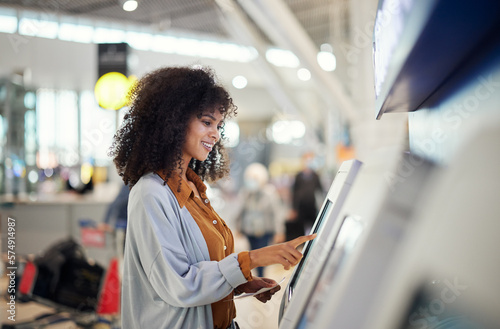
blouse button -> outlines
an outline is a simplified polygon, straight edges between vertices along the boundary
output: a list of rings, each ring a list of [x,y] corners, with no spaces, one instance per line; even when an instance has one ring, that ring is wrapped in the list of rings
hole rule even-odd
[[[224,250],[228,249],[227,248],[227,246],[224,246]]]
[[[205,203],[207,203],[208,205],[209,201],[208,199],[207,199],[205,199]]]
[[[216,225],[217,224],[217,220],[213,220],[213,224]]]

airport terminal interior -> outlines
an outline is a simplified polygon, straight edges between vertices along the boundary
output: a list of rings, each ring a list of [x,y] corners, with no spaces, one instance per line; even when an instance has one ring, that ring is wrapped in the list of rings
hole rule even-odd
[[[500,1],[491,0],[0,0],[0,328],[131,328],[121,317],[121,290],[127,222],[110,210],[129,195],[109,153],[114,137],[130,107],[128,92],[146,74],[161,67],[186,66],[202,70],[211,68],[237,105],[237,115],[224,122],[224,144],[231,164],[228,177],[207,184],[207,200],[234,233],[235,253],[251,249],[256,237],[266,236],[266,245],[281,243],[307,233],[317,233],[316,238],[298,247],[304,257],[288,271],[278,264],[263,267],[263,276],[275,280],[282,288],[265,304],[250,296],[235,296],[236,321],[241,329],[286,329],[323,328],[354,329],[500,329]],[[272,229],[246,234],[243,209],[255,213],[273,200]],[[297,213],[298,195],[306,195],[314,215],[307,221]],[[250,188],[249,168],[263,168],[264,184]],[[252,191],[270,193],[266,200],[249,202]],[[320,182],[313,188],[298,183],[313,176]]]

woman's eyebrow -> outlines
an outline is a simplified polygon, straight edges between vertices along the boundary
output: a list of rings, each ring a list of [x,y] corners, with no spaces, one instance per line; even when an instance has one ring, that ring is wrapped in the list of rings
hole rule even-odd
[[[202,116],[208,117],[215,121],[216,121],[216,119],[213,115],[206,113],[207,114],[202,114]]]
[[[208,117],[214,121],[218,121],[217,120],[214,116],[209,113],[205,113],[201,115],[203,116],[201,117]],[[224,120],[222,120],[218,123],[222,125],[224,124]]]

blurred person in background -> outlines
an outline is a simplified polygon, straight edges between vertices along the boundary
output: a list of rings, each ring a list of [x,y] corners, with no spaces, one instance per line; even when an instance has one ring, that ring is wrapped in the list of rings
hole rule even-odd
[[[130,187],[122,287],[122,328],[187,328],[202,328],[235,329],[236,310],[233,299],[235,294],[258,292],[262,288],[272,289],[254,296],[262,302],[268,301],[279,288],[275,280],[251,276],[251,269],[272,264],[282,264],[286,270],[298,263],[303,255],[295,249],[304,242],[313,239],[315,235],[300,237],[291,241],[254,250],[235,253],[232,232],[211,206],[204,181],[215,182],[229,173],[229,165],[224,146],[224,120],[236,114],[236,107],[225,88],[221,85],[211,69],[198,67],[164,67],[149,73],[136,84],[131,94],[131,104],[122,126],[115,135],[110,154],[125,184]]]
[[[128,186],[123,184],[115,198],[108,206],[103,221],[98,224],[98,229],[103,230],[101,231],[112,233],[114,236],[114,247],[118,257],[122,262],[125,242],[125,237],[127,222],[127,210],[129,194],[130,190]]]
[[[103,221],[99,224],[99,228],[104,231],[113,232],[117,228],[121,228],[125,229],[127,222],[127,210],[129,194],[130,188],[126,185],[122,185],[117,195],[113,201],[108,205]]]
[[[245,169],[244,176],[244,185],[239,195],[239,202],[240,208],[235,219],[235,223],[237,230],[247,238],[251,249],[258,249],[267,246],[272,242],[277,243],[283,242],[285,238],[284,231],[283,209],[280,198],[274,185],[270,184],[268,171],[265,166],[260,163],[252,163]],[[258,267],[257,271],[259,278],[264,276],[264,267]]]
[[[289,239],[306,234],[311,230],[318,212],[318,205],[317,198],[323,195],[324,191],[318,175],[315,171],[315,156],[313,152],[305,152],[301,158],[301,170],[296,174],[294,182],[291,188],[291,210],[287,224],[287,234],[286,238]]]

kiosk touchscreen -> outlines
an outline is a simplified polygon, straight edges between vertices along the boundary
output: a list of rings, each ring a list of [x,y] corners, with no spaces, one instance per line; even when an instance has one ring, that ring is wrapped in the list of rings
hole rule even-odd
[[[305,276],[309,280],[317,267],[325,261],[329,250],[326,246],[329,235],[334,227],[335,221],[339,213],[357,174],[362,164],[360,161],[354,159],[343,162],[336,175],[312,228],[311,233],[317,233],[318,235],[314,240],[306,242],[303,248],[303,257],[293,272],[284,293],[280,308],[279,319],[283,319],[283,315],[288,304],[294,295],[295,290],[299,281]]]
[[[371,219],[353,216],[354,209],[347,209],[351,214],[341,214],[344,219],[330,256],[316,282],[311,297],[306,306],[289,328],[324,328],[331,327],[347,329],[358,329],[363,328],[367,313],[373,304],[379,302],[376,298],[380,285],[395,257],[396,253],[412,223],[411,219],[432,180],[435,166],[429,162],[411,155],[404,154],[393,176],[393,184],[388,188],[384,199]]]

